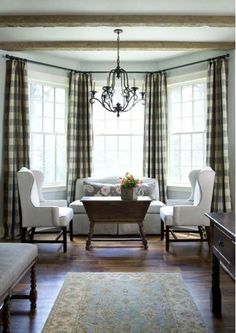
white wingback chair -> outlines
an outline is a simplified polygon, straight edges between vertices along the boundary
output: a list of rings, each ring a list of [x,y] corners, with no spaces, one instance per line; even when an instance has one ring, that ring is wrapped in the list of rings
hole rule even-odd
[[[171,206],[165,206],[160,209],[160,214],[162,226],[162,239],[164,232],[164,225],[166,229],[166,250],[169,251],[169,242],[178,241],[183,241],[183,239],[177,239],[175,238],[170,240],[169,236],[169,232],[171,232],[176,228],[185,226],[188,227],[198,226],[202,226],[206,227],[207,235],[209,232],[209,219],[203,214],[210,211],[211,207],[215,175],[215,172],[209,167],[201,170],[194,170],[191,176],[192,184],[194,188],[192,194],[188,200],[188,204],[178,204]]]
[[[42,172],[38,170],[30,170],[24,167],[17,172],[19,194],[20,198],[22,221],[22,241],[26,241],[26,234],[29,233],[31,242],[43,243],[50,242],[63,243],[64,252],[67,252],[67,231],[68,225],[70,230],[70,240],[73,240],[73,232],[72,228],[73,210],[67,206],[66,200],[45,200],[42,195],[41,191],[44,178]],[[34,240],[34,233],[46,233],[46,231],[42,232],[34,230],[37,228],[58,228],[61,230],[55,240]],[[58,239],[63,235],[63,241]]]

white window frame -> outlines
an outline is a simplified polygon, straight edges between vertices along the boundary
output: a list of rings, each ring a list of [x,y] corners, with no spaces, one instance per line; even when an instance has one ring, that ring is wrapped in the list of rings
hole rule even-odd
[[[168,129],[169,127],[168,134],[168,171],[167,182],[168,188],[170,188],[178,191],[179,189],[185,190],[190,187],[190,185],[186,178],[186,182],[178,183],[174,183],[170,181],[169,176],[171,166],[170,165],[170,139],[171,135],[178,135],[191,134],[191,142],[192,140],[192,134],[204,134],[204,142],[203,144],[205,148],[203,151],[203,160],[205,163],[202,167],[206,165],[206,126],[204,131],[195,131],[187,132],[183,131],[175,132],[171,132],[170,128],[171,128],[171,116],[170,93],[170,88],[175,87],[182,87],[190,84],[194,85],[195,84],[204,82],[206,84],[207,79],[206,72],[197,72],[195,73],[187,74],[175,77],[169,78],[168,81],[168,85],[167,89],[168,93],[168,108],[169,106],[168,115]],[[207,98],[206,93],[205,95],[205,103],[204,107],[205,111],[205,118],[206,120]],[[192,162],[192,149],[191,151],[191,164]],[[192,110],[193,113],[193,107]],[[182,99],[181,102],[182,104]],[[192,102],[193,104],[193,99]]]
[[[68,94],[69,84],[67,76],[62,76],[40,72],[29,70],[28,72],[29,82],[29,86],[32,82],[34,84],[38,84],[46,86],[50,86],[54,88],[65,88],[65,131],[64,136],[67,137],[67,125],[68,103]],[[43,190],[47,192],[50,191],[62,191],[66,189],[66,178],[64,183],[55,182],[49,183],[43,183]],[[39,134],[43,134],[43,141],[45,145],[45,135],[49,133],[43,132],[38,132]],[[65,164],[66,166],[67,153],[67,149],[65,149]],[[43,161],[45,160],[45,148],[43,148]],[[49,134],[54,134],[56,138],[59,133],[58,133],[54,132]],[[42,120],[43,122],[44,109],[43,107],[42,112]],[[31,144],[30,147],[30,158],[32,154],[31,149]],[[55,150],[55,161],[57,156],[57,152]],[[55,104],[54,106],[54,118],[55,116]],[[30,131],[30,143],[31,141],[31,129]],[[43,170],[45,165],[44,161],[43,163]],[[54,122],[54,128],[55,126],[55,120]],[[56,168],[56,163],[54,167]],[[56,169],[55,170],[54,169],[56,175]],[[65,174],[68,171],[66,170]],[[30,106],[30,100],[29,103]]]
[[[105,129],[99,133],[93,133],[93,140],[96,140],[96,137],[104,137],[104,163],[105,161],[105,157],[106,151],[108,151],[106,148],[106,137],[117,137],[117,159],[118,159],[119,151],[119,137],[129,137],[130,139],[130,145],[129,149],[131,154],[130,160],[132,164],[132,153],[136,154],[136,150],[132,150],[132,137],[136,137],[138,136],[143,138],[144,134],[143,132],[139,134],[137,133],[132,133],[131,129],[129,133],[118,133],[119,131],[116,133],[107,133]],[[99,97],[101,89],[104,84],[104,81],[96,81],[96,90],[98,90],[97,94],[99,99]],[[106,171],[104,171],[104,175],[96,173],[95,167],[93,162],[92,176],[95,177],[106,177]],[[105,115],[104,120],[106,123],[108,114],[113,115],[114,119],[118,119],[116,113],[112,113],[106,110],[105,111]],[[143,163],[140,167],[139,175],[135,173],[135,174],[136,176],[141,177],[143,176]],[[97,100],[93,105],[93,112],[96,112],[96,107],[99,103]],[[137,86],[142,87],[142,85],[143,81],[136,80],[136,82]],[[123,174],[127,171],[133,173],[134,173],[132,170],[123,170],[121,175],[119,174],[118,176],[123,176]],[[122,121],[122,117],[125,114],[121,112],[118,121]],[[131,128],[132,118],[130,117],[129,121],[130,123],[130,130]],[[128,113],[136,111],[132,109],[132,110],[128,111]],[[141,148],[141,153],[143,153],[143,144]],[[137,103],[139,104],[143,103],[141,101]],[[144,110],[143,112],[143,117],[144,115]],[[144,119],[143,121],[143,126],[144,124]],[[116,161],[118,164],[118,160]],[[109,174],[110,176],[113,174]]]

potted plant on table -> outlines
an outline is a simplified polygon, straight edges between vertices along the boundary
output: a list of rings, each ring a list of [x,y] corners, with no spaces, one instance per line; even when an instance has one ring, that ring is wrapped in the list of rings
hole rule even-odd
[[[121,187],[121,199],[124,200],[137,200],[138,196],[138,187],[143,181],[136,178],[131,174],[128,172],[127,171],[124,177],[120,177]]]

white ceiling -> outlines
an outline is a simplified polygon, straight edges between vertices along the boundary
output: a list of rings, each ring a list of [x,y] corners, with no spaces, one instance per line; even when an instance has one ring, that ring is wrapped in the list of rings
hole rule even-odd
[[[121,15],[133,14],[146,15],[211,15],[234,15],[234,0],[181,0],[147,0],[143,1],[131,0],[122,0],[118,1],[108,0],[62,0],[58,1],[54,0],[42,0],[38,1],[18,0],[0,0],[0,15],[49,14],[96,14],[100,15],[104,14]],[[234,28],[223,28],[207,27],[122,27],[124,32],[120,37],[122,41],[182,41],[201,42],[234,41]],[[26,28],[0,28],[0,41],[68,41],[116,41],[116,36],[113,32],[115,27],[62,27],[44,28],[40,27]],[[51,54],[55,56],[60,56],[81,61],[104,61],[116,59],[116,51],[69,51],[55,50],[53,51],[39,51],[42,53]],[[170,58],[188,52],[193,52],[193,50],[185,51],[164,51],[159,50],[153,51],[122,51],[121,56],[123,61],[150,61]]]
[[[26,14],[72,14],[135,14],[148,14],[152,15],[156,14],[161,15],[167,14],[196,15],[233,15],[234,11],[234,0],[145,0],[141,1],[135,0],[61,0],[31,0],[0,0],[0,11],[1,15]]]

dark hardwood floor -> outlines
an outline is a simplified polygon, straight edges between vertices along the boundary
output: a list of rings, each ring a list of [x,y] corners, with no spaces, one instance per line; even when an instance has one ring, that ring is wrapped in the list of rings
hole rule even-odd
[[[165,252],[164,242],[160,240],[160,237],[148,237],[149,249],[145,250],[134,246],[134,242],[129,242],[123,243],[119,242],[115,243],[118,247],[114,247],[114,243],[96,243],[97,248],[93,248],[89,251],[85,250],[85,237],[75,237],[73,242],[68,242],[68,252],[64,254],[60,246],[51,244],[44,244],[39,246],[39,258],[37,266],[37,283],[38,295],[37,310],[35,314],[29,314],[29,302],[26,300],[13,300],[11,310],[11,333],[40,333],[62,285],[67,272],[75,272],[90,271],[95,272],[102,271],[115,272],[119,271],[130,272],[142,271],[149,272],[180,272],[184,279],[185,283],[193,298],[210,332],[225,333],[235,332],[235,302],[234,283],[227,274],[221,271],[222,312],[223,314],[222,319],[215,319],[210,310],[209,297],[211,282],[211,259],[207,243],[179,243],[171,244],[169,253]],[[28,288],[27,277],[16,287],[18,291]],[[128,247],[120,247],[126,245]]]

